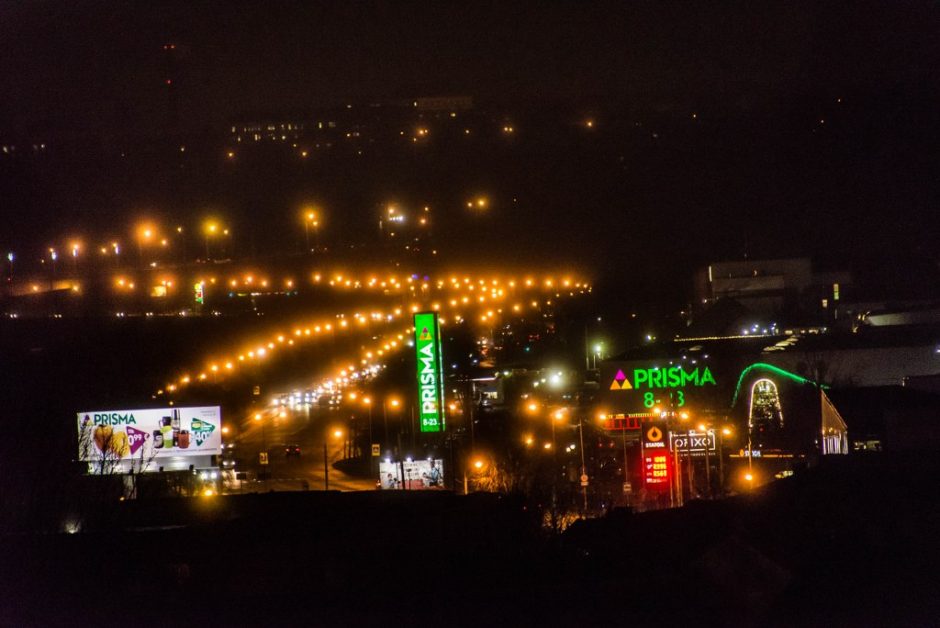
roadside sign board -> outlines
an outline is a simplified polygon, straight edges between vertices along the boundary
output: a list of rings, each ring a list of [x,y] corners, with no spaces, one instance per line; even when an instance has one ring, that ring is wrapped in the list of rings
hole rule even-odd
[[[200,407],[171,407],[147,409],[127,409],[86,411],[77,413],[79,460],[96,463],[106,461],[139,460],[154,461],[153,472],[173,459],[188,457],[219,455],[222,451],[221,409],[217,406]]]
[[[260,452],[259,455],[259,463],[262,465],[266,465],[269,463],[268,458],[268,453],[266,452]]]
[[[687,455],[690,453],[694,456],[704,456],[706,451],[710,453],[716,452],[716,436],[714,430],[700,431],[690,430],[687,432],[678,432],[670,433],[669,438],[669,449],[678,452],[680,456]]]
[[[381,451],[380,444],[376,443],[372,443],[371,446],[371,454],[373,457],[377,457],[381,455]]]
[[[443,375],[439,320],[436,312],[421,312],[414,315],[417,394],[421,432],[441,432],[445,428]]]

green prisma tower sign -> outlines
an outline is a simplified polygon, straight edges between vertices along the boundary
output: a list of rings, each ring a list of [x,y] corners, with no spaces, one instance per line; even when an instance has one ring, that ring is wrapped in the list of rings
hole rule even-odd
[[[434,312],[415,313],[414,319],[417,387],[417,396],[420,413],[420,432],[442,432],[445,425],[442,356],[438,315]]]

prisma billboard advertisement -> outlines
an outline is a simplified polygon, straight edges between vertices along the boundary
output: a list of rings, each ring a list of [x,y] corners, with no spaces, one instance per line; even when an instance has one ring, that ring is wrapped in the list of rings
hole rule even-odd
[[[185,456],[207,456],[221,453],[221,411],[219,406],[152,409],[112,410],[79,412],[77,416],[79,459],[87,462],[128,460],[140,458],[146,460]]]

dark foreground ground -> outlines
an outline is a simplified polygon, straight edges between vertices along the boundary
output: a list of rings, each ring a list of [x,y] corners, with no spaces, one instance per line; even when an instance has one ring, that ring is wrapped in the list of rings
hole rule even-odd
[[[533,514],[512,498],[493,495],[289,493],[125,503],[73,534],[0,537],[0,626],[338,625],[602,625],[870,625],[926,626],[940,623],[938,576],[940,520],[935,490],[938,456],[842,459],[769,486],[756,494],[718,502],[692,503],[684,509],[634,515],[622,511],[575,525],[557,539],[544,537]]]

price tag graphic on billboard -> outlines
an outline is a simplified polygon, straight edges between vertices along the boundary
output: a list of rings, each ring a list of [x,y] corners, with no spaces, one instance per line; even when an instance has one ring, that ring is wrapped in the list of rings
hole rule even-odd
[[[129,447],[131,456],[132,455],[136,454],[138,450],[142,447],[145,442],[148,435],[147,433],[130,426],[125,429],[128,436]]]
[[[207,440],[208,440],[215,428],[213,424],[197,419],[192,419],[191,428],[197,446],[201,446]]]

